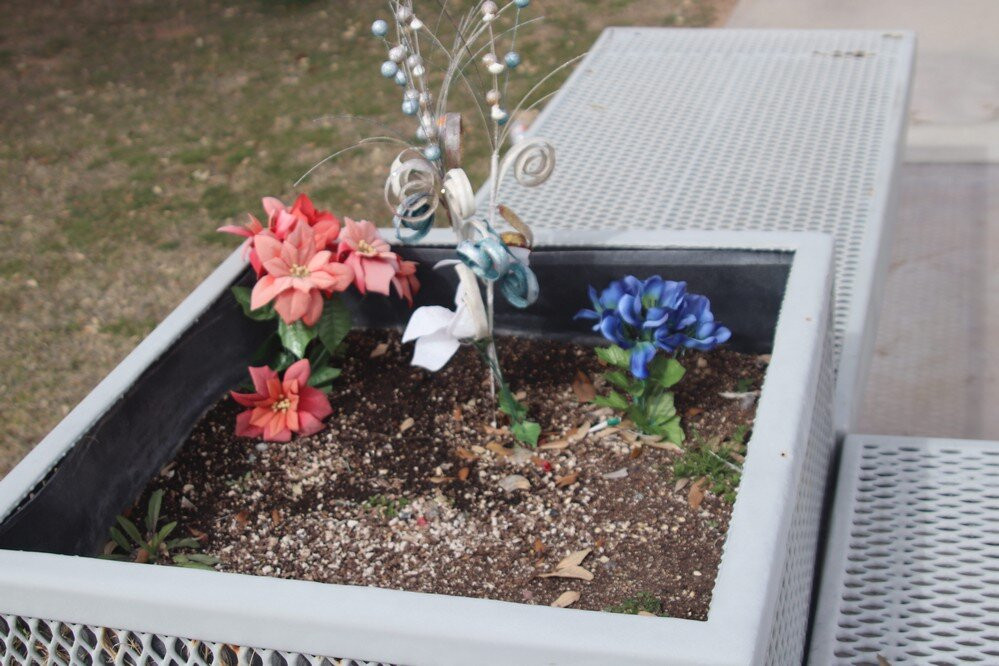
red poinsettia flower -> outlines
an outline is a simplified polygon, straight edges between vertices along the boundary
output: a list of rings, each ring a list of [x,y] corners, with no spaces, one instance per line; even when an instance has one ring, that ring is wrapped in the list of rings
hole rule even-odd
[[[255,239],[256,250],[266,273],[258,280],[251,293],[251,309],[257,309],[274,300],[274,308],[287,325],[299,320],[310,326],[316,323],[322,314],[323,304],[322,292],[330,293],[347,289],[353,281],[353,272],[350,267],[334,261],[331,252],[327,250],[317,250],[314,233],[309,225],[297,225],[283,242],[271,236],[260,234]]]
[[[248,408],[236,417],[236,436],[259,437],[267,441],[284,442],[291,440],[292,434],[311,435],[323,429],[323,420],[333,412],[328,399],[323,392],[308,385],[311,369],[309,360],[303,359],[290,366],[281,379],[277,372],[266,366],[248,368],[256,392],[246,393],[230,392],[233,400]]]

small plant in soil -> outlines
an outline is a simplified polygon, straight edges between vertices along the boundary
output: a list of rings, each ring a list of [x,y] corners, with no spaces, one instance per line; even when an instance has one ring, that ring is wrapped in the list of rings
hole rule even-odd
[[[662,603],[655,595],[650,592],[642,592],[632,597],[626,598],[619,603],[604,609],[607,612],[636,615],[641,613],[659,616],[662,616]]]
[[[632,275],[611,282],[600,294],[591,285],[589,293],[593,308],[580,310],[575,318],[596,321],[593,329],[615,344],[596,351],[598,357],[613,369],[605,374],[605,380],[614,387],[607,396],[596,396],[595,402],[624,413],[642,433],[662,437],[676,444],[682,443],[685,437],[670,389],[684,377],[685,369],[677,359],[684,349],[712,350],[729,339],[732,332],[715,321],[707,297],[687,292],[685,282],[667,281],[656,275],[643,281]]]
[[[410,500],[404,497],[396,498],[392,498],[381,494],[377,494],[368,498],[363,504],[363,506],[374,511],[381,513],[383,517],[390,519],[398,516],[401,511],[410,504]]]
[[[694,480],[705,479],[712,492],[727,502],[734,502],[737,488],[741,479],[742,463],[746,449],[745,442],[748,431],[746,426],[740,425],[728,440],[723,440],[719,437],[704,438],[695,430],[692,434],[692,443],[675,462],[673,468],[674,476],[679,479],[686,478]]]
[[[105,548],[104,558],[142,563],[171,564],[183,567],[213,570],[218,561],[216,557],[198,552],[202,545],[192,537],[169,538],[175,531],[178,525],[176,521],[167,522],[161,526],[162,515],[160,515],[164,494],[164,490],[156,490],[150,496],[145,517],[143,523],[144,531],[126,516],[120,515],[116,517],[117,526],[110,527],[111,540]]]

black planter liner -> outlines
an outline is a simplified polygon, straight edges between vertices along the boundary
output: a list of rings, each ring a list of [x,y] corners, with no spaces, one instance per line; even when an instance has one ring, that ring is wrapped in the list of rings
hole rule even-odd
[[[0,549],[26,550],[72,555],[96,555],[106,542],[114,516],[130,505],[156,472],[175,455],[198,420],[226,391],[244,380],[249,358],[272,329],[273,321],[262,324],[248,320],[227,291],[183,334],[87,432],[11,516],[0,525]],[[742,352],[769,353],[792,259],[791,252],[739,250],[660,250],[562,248],[536,250],[530,260],[541,285],[540,299],[527,310],[514,309],[497,296],[496,332],[600,344],[586,323],[571,319],[581,307],[588,307],[587,285],[599,288],[629,273],[644,278],[657,273],[667,279],[688,281],[688,290],[709,296],[715,316],[734,331],[729,347]],[[431,270],[436,261],[453,258],[453,248],[404,248],[400,254],[420,262],[418,274],[422,286],[415,303],[453,305],[456,276],[452,269]],[[411,310],[397,299],[376,296],[349,299],[357,325],[367,327],[402,327]],[[238,283],[252,285],[253,277],[248,271]]]

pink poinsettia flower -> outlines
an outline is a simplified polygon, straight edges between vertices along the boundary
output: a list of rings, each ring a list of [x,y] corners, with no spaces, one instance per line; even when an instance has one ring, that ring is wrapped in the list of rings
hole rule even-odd
[[[390,246],[379,234],[375,225],[368,221],[356,221],[345,217],[345,227],[340,235],[338,249],[338,259],[354,270],[354,284],[363,295],[369,291],[390,295],[390,286],[400,269],[399,256],[390,250]]]
[[[317,210],[307,195],[303,193],[299,195],[291,208],[287,208],[279,199],[272,197],[264,197],[261,202],[268,217],[268,224],[265,228],[258,219],[251,214],[249,222],[244,226],[232,225],[221,226],[218,231],[241,236],[248,239],[245,252],[258,277],[263,274],[262,263],[256,250],[256,237],[261,234],[274,237],[281,241],[285,240],[298,224],[303,222],[314,230],[316,246],[321,249],[331,249],[336,246],[336,241],[341,229],[341,221],[328,211]]]
[[[287,325],[300,320],[310,326],[315,324],[321,315],[323,307],[323,292],[343,291],[350,286],[354,278],[352,268],[334,261],[330,250],[316,250],[315,237],[311,227],[298,224],[283,242],[272,236],[260,234],[255,239],[255,248],[266,273],[258,280],[251,293],[251,309],[257,309],[273,301],[275,309]]]
[[[392,279],[392,285],[400,297],[405,299],[411,307],[414,305],[413,296],[419,289],[420,284],[415,274],[416,273],[417,263],[413,261],[400,260],[398,271]]]
[[[264,228],[258,219],[250,213],[250,220],[245,226],[231,225],[225,225],[216,230],[220,232],[229,233],[247,238],[248,240],[244,248],[244,256],[248,258],[258,277],[263,273],[263,268],[258,255],[254,249],[255,243],[255,238],[260,234],[270,234],[269,230]]]
[[[255,392],[251,393],[230,392],[233,399],[247,409],[238,415],[236,421],[236,436],[259,437],[267,441],[284,442],[291,440],[292,433],[309,436],[323,429],[323,420],[333,412],[328,399],[323,392],[308,385],[312,367],[306,358],[290,366],[281,379],[277,372],[266,366],[249,368]]]

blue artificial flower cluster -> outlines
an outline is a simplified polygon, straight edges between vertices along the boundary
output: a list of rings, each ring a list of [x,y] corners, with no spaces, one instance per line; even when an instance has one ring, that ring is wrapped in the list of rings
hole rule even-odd
[[[731,331],[715,321],[707,296],[686,293],[686,282],[667,281],[658,276],[653,276],[643,281],[633,276],[627,276],[620,280],[615,280],[598,295],[593,287],[588,288],[594,309],[582,309],[575,315],[576,319],[596,320],[593,330],[600,331],[605,338],[630,352],[630,371],[637,379],[647,379],[649,372],[649,365],[659,349],[671,354],[681,347],[709,351],[731,338]]]

